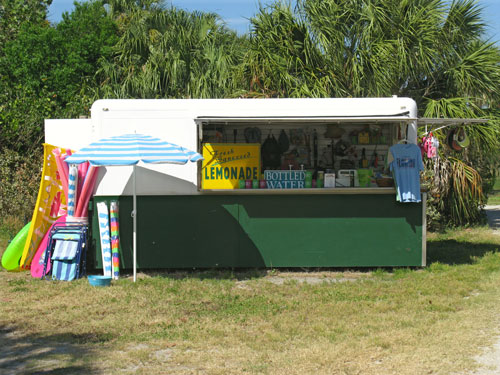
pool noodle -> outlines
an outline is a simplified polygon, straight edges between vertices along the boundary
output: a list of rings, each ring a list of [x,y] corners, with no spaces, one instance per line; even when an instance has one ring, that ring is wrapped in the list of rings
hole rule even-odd
[[[92,193],[95,181],[96,171],[96,167],[90,167],[85,178],[85,179],[79,199],[77,203],[76,214],[79,217],[85,216],[84,208],[88,202]]]
[[[77,196],[80,197],[84,182],[84,180],[85,180],[88,168],[88,162],[83,163],[79,164],[78,169],[78,179],[77,192]]]
[[[88,192],[82,204],[81,211],[81,216],[82,214],[84,218],[88,216],[88,204],[90,199],[93,195],[98,175],[98,167],[95,167],[95,171],[96,170],[90,183]]]
[[[56,158],[56,162],[58,159],[61,164],[62,170],[61,170],[63,174],[61,175],[66,177],[66,180],[68,175],[69,169],[68,165],[65,163],[63,163],[65,156],[61,151],[59,148],[57,148],[53,150],[53,154],[54,154]]]
[[[86,209],[87,206],[94,189],[95,183],[97,179],[97,175],[98,167],[91,166],[88,171],[84,184],[82,188],[82,192],[78,201],[76,213],[75,215],[78,217],[86,217],[88,213]]]

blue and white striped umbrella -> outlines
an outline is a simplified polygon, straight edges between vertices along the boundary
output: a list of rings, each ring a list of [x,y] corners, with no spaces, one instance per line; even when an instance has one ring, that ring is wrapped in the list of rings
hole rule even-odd
[[[138,134],[128,134],[101,139],[92,143],[65,159],[68,164],[79,164],[88,161],[91,165],[98,166],[120,166],[133,165],[133,210],[132,214],[133,218],[133,273],[134,283],[136,280],[137,256],[137,241],[136,237],[137,227],[136,178],[135,167],[138,162],[151,163],[186,164],[188,161],[195,162],[204,158],[198,153],[177,145],[150,136]]]
[[[102,139],[88,145],[66,159],[66,163],[79,164],[88,161],[91,165],[98,166],[127,165],[134,165],[141,161],[145,163],[161,163],[184,164],[190,161],[194,162],[202,159],[202,156],[198,153],[151,136],[138,134],[127,134]]]

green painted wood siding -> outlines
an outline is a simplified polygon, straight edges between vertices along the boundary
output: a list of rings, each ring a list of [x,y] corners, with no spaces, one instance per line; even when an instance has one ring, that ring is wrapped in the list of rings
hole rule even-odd
[[[358,195],[299,195],[211,195],[189,196],[142,196],[137,198],[138,212],[138,268],[150,269],[169,268],[259,267],[364,267],[387,266],[422,266],[422,204],[398,204],[393,195],[362,194]],[[97,202],[119,200],[120,219],[121,266],[128,269],[132,268],[132,197],[95,197],[93,201],[93,212]],[[102,265],[96,214],[92,216],[91,259],[98,268]]]

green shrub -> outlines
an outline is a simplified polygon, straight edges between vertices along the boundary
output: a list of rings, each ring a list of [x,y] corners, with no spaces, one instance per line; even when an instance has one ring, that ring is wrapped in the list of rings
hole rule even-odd
[[[33,210],[35,205],[39,187],[43,157],[43,153],[40,151],[24,156],[14,151],[4,148],[1,152],[2,156],[0,160],[0,215],[2,223],[7,217],[14,218],[25,223],[31,220]]]

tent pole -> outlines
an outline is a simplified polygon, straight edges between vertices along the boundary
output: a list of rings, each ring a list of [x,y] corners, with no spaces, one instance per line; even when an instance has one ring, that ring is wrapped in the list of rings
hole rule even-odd
[[[133,219],[133,281],[136,282],[137,276],[137,240],[136,236],[137,228],[137,220],[136,197],[136,165],[133,165],[133,213],[132,211]]]

